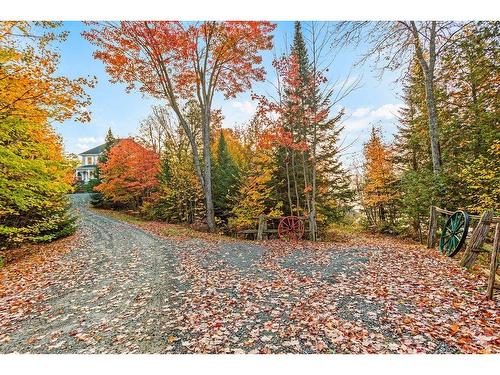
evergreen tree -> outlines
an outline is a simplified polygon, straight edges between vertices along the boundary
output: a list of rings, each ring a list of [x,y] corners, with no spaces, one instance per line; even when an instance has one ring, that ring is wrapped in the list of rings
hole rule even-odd
[[[326,77],[322,75],[318,66],[317,57],[313,55],[313,64],[310,61],[299,21],[295,25],[295,34],[290,56],[286,56],[273,62],[279,73],[282,90],[278,106],[269,105],[278,115],[278,119],[275,123],[276,145],[274,152],[277,168],[271,179],[285,212],[294,215],[308,217],[310,225],[310,237],[313,241],[316,237],[318,220],[339,219],[349,208],[349,202],[354,195],[350,188],[350,177],[343,168],[339,159],[340,153],[337,144],[342,127],[338,124],[345,112],[341,111],[335,115],[331,114],[333,88],[328,86]]]
[[[447,94],[442,103],[443,109],[447,116],[443,122],[443,156],[448,162],[445,174],[448,191],[454,193],[447,195],[446,204],[451,208],[461,208],[479,212],[486,209],[498,209],[498,204],[479,205],[477,195],[487,195],[494,190],[495,178],[478,180],[479,185],[474,184],[469,177],[484,175],[482,159],[491,157],[494,146],[499,139],[500,111],[498,96],[498,82],[500,82],[500,70],[497,65],[500,58],[500,22],[477,22],[468,26],[444,58],[442,69],[446,85]]]
[[[424,168],[431,167],[432,173],[432,163],[430,151],[430,142],[428,134],[427,113],[427,109],[425,101],[425,89],[422,83],[422,71],[418,62],[414,62],[405,81],[403,83],[403,93],[402,98],[404,105],[399,112],[399,122],[394,142],[395,152],[394,160],[401,169],[417,172]]]
[[[317,148],[321,151],[316,154],[317,174],[316,182],[317,188],[316,197],[318,208],[318,221],[325,223],[341,219],[349,210],[354,197],[354,192],[351,186],[351,177],[342,164],[338,145],[339,137],[344,128],[337,125],[343,115],[343,111],[335,117],[323,123],[318,123],[317,131],[318,133]]]
[[[105,147],[102,153],[98,156],[98,161],[95,172],[95,178],[89,181],[86,187],[87,191],[91,193],[90,202],[93,206],[101,208],[108,208],[112,207],[113,203],[108,199],[96,188],[102,183],[101,176],[101,166],[108,162],[108,156],[110,151],[117,141],[112,132],[111,128],[108,128],[105,138]]]
[[[398,129],[394,143],[394,160],[400,170],[398,189],[400,193],[400,199],[398,209],[403,221],[402,230],[416,239],[423,241],[423,234],[422,225],[426,224],[429,206],[436,203],[438,180],[432,172],[432,162],[430,150],[430,142],[427,127],[427,108],[425,100],[425,88],[422,82],[422,71],[420,65],[415,61],[412,66],[406,80],[403,84],[403,98],[404,107],[400,110]]]
[[[231,210],[232,201],[239,187],[240,175],[240,171],[230,153],[222,130],[219,137],[215,159],[213,175],[213,191],[215,215],[226,223]]]
[[[302,89],[308,88],[311,77],[311,70],[306,44],[303,37],[300,21],[295,21],[294,28],[295,32],[292,47],[292,53],[296,58],[299,69],[299,73],[301,86],[299,89],[299,94],[305,102],[307,100],[307,95],[302,95],[306,92]]]
[[[71,189],[70,183],[72,174],[71,164],[64,159],[60,139],[47,122],[32,122],[14,117],[0,118],[0,164],[1,168],[0,179],[0,249],[14,246],[24,242],[46,242],[72,233],[75,229],[74,220],[68,212],[69,203],[66,195]]]
[[[99,163],[105,164],[108,160],[108,155],[111,149],[114,145],[116,143],[116,139],[113,134],[111,128],[108,128],[108,130],[105,137],[105,146],[104,150],[99,157]]]
[[[310,181],[308,160],[309,154],[307,149],[298,145],[307,143],[307,137],[309,122],[308,116],[310,108],[310,84],[311,76],[309,59],[301,28],[301,23],[296,21],[294,38],[291,48],[291,54],[287,62],[286,71],[282,72],[284,84],[281,117],[282,128],[290,138],[289,142],[281,144],[275,151],[275,157],[278,167],[272,181],[276,186],[276,191],[281,197],[285,211],[292,215],[307,215],[310,210],[310,192],[307,187]]]
[[[71,182],[73,178],[71,162],[64,158],[61,140],[50,124],[73,119],[84,122],[89,120],[89,112],[85,109],[90,103],[90,98],[85,91],[86,87],[92,87],[94,82],[81,77],[72,80],[59,73],[59,43],[66,39],[68,33],[57,28],[62,24],[57,22],[0,21],[0,249],[17,245],[25,241],[34,242],[49,241],[70,233],[74,230],[73,220],[70,216],[67,194],[71,191]]]

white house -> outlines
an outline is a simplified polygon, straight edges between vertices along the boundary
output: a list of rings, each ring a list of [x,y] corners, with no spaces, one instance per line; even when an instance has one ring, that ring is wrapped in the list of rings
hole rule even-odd
[[[81,165],[75,169],[75,176],[77,180],[86,183],[92,179],[96,177],[96,169],[99,157],[105,149],[106,144],[102,144],[89,150],[79,154],[81,158]]]

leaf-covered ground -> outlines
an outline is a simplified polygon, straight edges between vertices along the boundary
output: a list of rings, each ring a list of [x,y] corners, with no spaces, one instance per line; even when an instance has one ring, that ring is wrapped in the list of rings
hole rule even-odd
[[[392,239],[380,238],[359,238],[343,244],[321,243],[289,243],[277,241],[252,242],[229,240],[215,236],[192,237],[190,231],[175,235],[175,227],[152,223],[125,223],[86,209],[84,196],[76,196],[75,202],[82,212],[81,231],[76,248],[68,254],[54,252],[33,269],[28,256],[19,263],[10,263],[0,271],[0,352],[87,353],[494,353],[500,352],[500,304],[498,295],[494,302],[484,299],[485,278],[460,269],[453,260],[442,257],[437,251]]]

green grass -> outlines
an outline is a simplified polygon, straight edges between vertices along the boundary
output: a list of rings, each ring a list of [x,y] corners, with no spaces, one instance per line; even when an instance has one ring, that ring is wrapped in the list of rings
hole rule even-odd
[[[366,232],[362,226],[358,223],[354,221],[350,221],[348,222],[337,222],[329,224],[325,230],[322,236],[322,240],[329,242],[343,242],[348,240],[354,236],[361,234]]]

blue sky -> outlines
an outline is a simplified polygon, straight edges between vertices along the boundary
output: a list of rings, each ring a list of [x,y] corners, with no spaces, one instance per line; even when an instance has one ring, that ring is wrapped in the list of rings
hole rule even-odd
[[[64,22],[64,29],[71,31],[68,40],[59,47],[61,55],[59,73],[70,77],[87,76],[96,76],[98,80],[96,87],[88,92],[92,97],[92,104],[90,108],[92,115],[92,122],[83,124],[72,121],[54,125],[63,138],[66,152],[78,153],[102,143],[106,131],[110,127],[115,135],[121,137],[136,134],[139,122],[149,114],[151,105],[159,102],[135,92],[126,94],[124,84],[111,84],[102,62],[92,58],[94,48],[80,35],[86,26],[80,22]],[[350,71],[351,80],[362,76],[361,87],[352,93],[339,104],[346,109],[347,114],[343,124],[345,128],[342,137],[343,145],[352,145],[344,151],[343,160],[350,165],[353,156],[359,158],[363,143],[367,139],[372,122],[382,127],[385,138],[389,141],[394,132],[396,123],[395,114],[400,103],[398,85],[394,83],[396,73],[386,73],[380,81],[367,65],[352,69],[362,50],[347,48],[338,52],[335,60],[329,71],[331,82],[345,80]],[[273,92],[271,83],[275,78],[271,64],[274,53],[280,53],[287,50],[293,38],[293,22],[279,22],[274,32],[275,51],[267,51],[263,53],[263,64],[268,72],[267,81],[254,84],[253,91],[258,93]],[[239,94],[233,101],[217,97],[214,104],[214,108],[221,108],[225,118],[223,127],[231,127],[237,124],[243,124],[250,118],[256,106],[250,99],[250,92]]]

